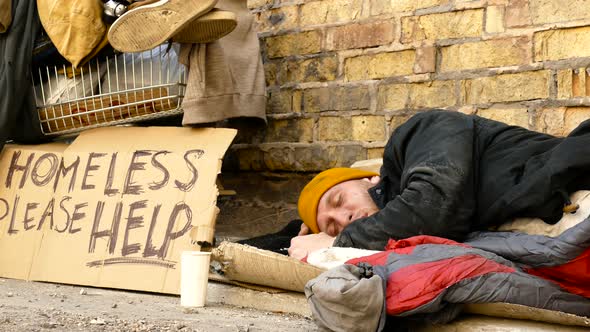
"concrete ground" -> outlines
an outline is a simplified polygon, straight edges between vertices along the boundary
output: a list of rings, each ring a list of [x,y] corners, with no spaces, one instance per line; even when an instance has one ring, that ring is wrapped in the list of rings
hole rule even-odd
[[[30,282],[0,278],[0,331],[184,331],[229,331],[233,332],[276,331],[317,331],[316,326],[310,318],[299,314],[287,313],[286,308],[300,307],[304,300],[303,296],[283,294],[280,297],[284,304],[260,296],[261,292],[210,282],[207,307],[187,310],[180,307],[178,296],[123,291],[46,283]],[[271,301],[275,307],[283,313],[251,308],[262,308]],[[267,297],[274,295],[265,293]]]
[[[206,307],[195,309],[183,309],[179,304],[178,296],[125,291],[5,279],[0,279],[0,331],[185,331],[229,331],[234,332],[279,331],[283,332],[318,331],[317,327],[311,319],[309,308],[303,295],[299,293],[268,293],[210,281]],[[465,315],[448,324],[442,325],[409,327],[406,331],[429,332],[578,332],[588,331],[588,327],[558,325],[532,321],[474,315]]]

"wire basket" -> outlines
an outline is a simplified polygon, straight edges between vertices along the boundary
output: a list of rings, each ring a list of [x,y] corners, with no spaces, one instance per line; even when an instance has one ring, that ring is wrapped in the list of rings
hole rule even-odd
[[[179,63],[174,49],[168,49],[165,44],[154,49],[141,53],[130,53],[118,54],[98,60],[93,60],[80,68],[51,66],[45,67],[32,75],[35,86],[35,96],[37,103],[37,110],[43,134],[50,136],[73,134],[91,128],[124,124],[182,114],[181,104],[186,90],[186,68]]]

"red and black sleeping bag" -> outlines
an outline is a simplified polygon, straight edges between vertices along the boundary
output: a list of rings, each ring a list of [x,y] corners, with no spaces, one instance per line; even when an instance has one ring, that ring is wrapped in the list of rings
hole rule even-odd
[[[345,265],[330,270],[306,284],[306,294],[316,321],[320,325],[332,329],[341,325],[352,324],[346,320],[346,314],[353,314],[357,323],[361,317],[375,326],[375,331],[383,328],[386,317],[405,318],[419,317],[423,320],[439,323],[450,321],[459,314],[461,304],[502,302],[558,311],[590,317],[590,217],[555,238],[508,232],[473,232],[464,243],[431,236],[419,236],[397,241],[391,240],[383,252],[351,260]],[[369,305],[366,298],[369,292],[373,296],[382,296],[382,309],[377,311],[375,305]],[[376,279],[382,282],[369,282],[365,279]]]

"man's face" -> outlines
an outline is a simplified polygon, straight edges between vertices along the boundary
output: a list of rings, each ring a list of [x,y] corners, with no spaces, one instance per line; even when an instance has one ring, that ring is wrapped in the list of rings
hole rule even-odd
[[[336,236],[349,224],[358,219],[372,215],[380,210],[378,208],[370,196],[367,190],[375,185],[379,178],[375,177],[371,179],[350,180],[338,184],[326,191],[319,201],[317,212],[317,222],[319,230],[331,236]]]

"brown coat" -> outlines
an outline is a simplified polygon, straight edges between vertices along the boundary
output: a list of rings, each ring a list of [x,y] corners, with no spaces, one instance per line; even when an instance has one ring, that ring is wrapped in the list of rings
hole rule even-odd
[[[102,20],[102,13],[103,7],[101,1],[93,0],[37,0],[39,15],[42,24],[47,34],[61,55],[73,64],[73,66],[78,66],[82,61],[85,58],[93,52],[105,38],[107,30]]]

